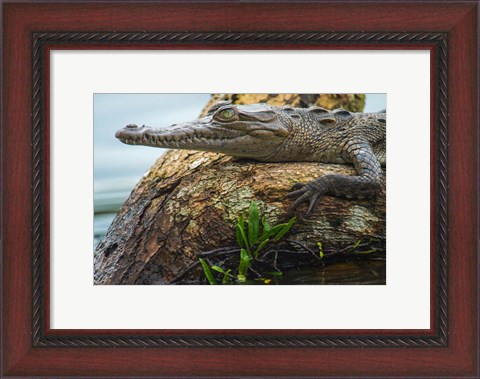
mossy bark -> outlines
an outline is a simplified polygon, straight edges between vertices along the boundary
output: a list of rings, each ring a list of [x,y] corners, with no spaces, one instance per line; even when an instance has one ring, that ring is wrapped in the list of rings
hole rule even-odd
[[[198,260],[200,253],[221,247],[235,245],[235,224],[240,214],[247,213],[251,200],[257,200],[261,214],[265,215],[270,225],[288,220],[293,214],[289,207],[291,201],[284,198],[295,182],[306,182],[328,173],[355,175],[353,167],[348,165],[328,165],[311,162],[277,163],[263,163],[232,158],[221,154],[174,150],[168,152],[157,161],[139,182],[115,218],[104,239],[98,246],[94,254],[95,284],[168,284]],[[309,218],[300,217],[307,208],[301,207],[294,213],[299,217],[290,234],[290,238],[313,248],[320,241],[325,248],[341,248],[353,244],[360,239],[385,235],[385,192],[373,200],[349,200],[327,196],[323,197]],[[288,101],[310,101],[317,103],[322,96],[296,94],[297,98],[283,99],[282,104],[295,104]],[[201,267],[197,268],[190,273],[190,281],[202,278]],[[257,102],[260,95],[242,95],[252,97],[249,102]],[[268,102],[279,100],[273,96]],[[310,100],[303,98],[299,96],[309,96]]]
[[[275,106],[281,106],[288,105],[294,107],[307,107],[315,105],[330,109],[342,108],[354,112],[361,112],[365,104],[365,95],[361,94],[213,94],[207,106],[203,109],[202,115],[215,103],[220,100],[229,101],[235,104],[242,104],[265,103]]]

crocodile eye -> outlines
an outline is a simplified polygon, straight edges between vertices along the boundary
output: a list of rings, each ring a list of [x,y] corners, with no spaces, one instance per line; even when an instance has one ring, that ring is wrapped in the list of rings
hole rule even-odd
[[[227,120],[233,118],[235,114],[235,112],[232,108],[228,108],[226,109],[225,109],[220,112],[219,112],[218,116],[223,119]]]

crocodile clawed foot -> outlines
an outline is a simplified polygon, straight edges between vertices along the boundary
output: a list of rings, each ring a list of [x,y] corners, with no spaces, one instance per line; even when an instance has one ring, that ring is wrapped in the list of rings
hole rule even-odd
[[[297,208],[301,203],[308,202],[309,204],[305,217],[309,216],[311,212],[315,207],[322,194],[317,182],[313,181],[305,184],[301,183],[297,183],[292,187],[292,191],[285,196],[288,198],[297,198],[290,207],[293,210]]]

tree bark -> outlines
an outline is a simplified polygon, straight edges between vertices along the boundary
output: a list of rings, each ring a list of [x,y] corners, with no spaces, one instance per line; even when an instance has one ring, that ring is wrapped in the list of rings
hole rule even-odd
[[[322,175],[334,173],[338,174],[355,175],[353,167],[348,165],[329,165],[310,162],[278,163],[263,163],[232,158],[221,154],[173,150],[160,157],[145,176],[139,182],[113,221],[103,241],[98,245],[94,255],[95,284],[165,284],[170,283],[198,261],[200,253],[235,244],[235,225],[241,213],[247,214],[252,199],[258,203],[260,212],[271,225],[286,221],[295,214],[297,219],[288,238],[315,249],[319,241],[325,249],[341,249],[369,237],[385,237],[385,191],[374,200],[349,200],[328,196],[323,197],[308,219],[301,216],[306,210],[305,204],[294,213],[289,208],[292,202],[284,197],[295,183],[310,181]],[[197,266],[189,272],[188,283],[194,283],[204,280],[201,267]]]

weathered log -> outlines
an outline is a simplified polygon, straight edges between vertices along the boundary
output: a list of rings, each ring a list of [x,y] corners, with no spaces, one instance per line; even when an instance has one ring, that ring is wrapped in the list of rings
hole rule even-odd
[[[287,220],[292,214],[288,207],[292,202],[284,198],[294,183],[308,181],[326,173],[354,174],[353,167],[346,165],[327,165],[315,163],[261,163],[236,159],[219,154],[184,151],[170,151],[158,160],[133,191],[113,222],[105,238],[98,246],[95,253],[95,284],[136,284],[169,283],[193,263],[198,262],[199,254],[219,247],[235,245],[235,223],[242,212],[247,213],[251,200],[257,200],[261,214],[265,215],[270,225]],[[374,200],[349,200],[328,196],[323,197],[316,209],[308,219],[299,218],[291,232],[291,238],[313,248],[321,241],[325,249],[345,247],[368,237],[385,235],[385,197],[383,193]],[[297,212],[299,216],[307,208],[301,207]],[[202,272],[198,268],[197,277]]]
[[[292,201],[284,198],[296,182],[306,182],[328,173],[355,175],[353,167],[348,165],[328,165],[309,162],[281,163],[263,163],[233,158],[220,154],[185,151],[169,151],[157,161],[137,185],[115,218],[104,239],[97,247],[94,254],[95,284],[163,284],[170,283],[188,271],[188,283],[204,281],[202,270],[197,264],[192,271],[188,269],[198,263],[200,254],[217,248],[235,245],[235,225],[241,213],[246,214],[252,200],[257,202],[261,213],[271,225],[286,221],[294,214],[289,208]],[[385,237],[385,192],[373,200],[349,200],[327,196],[323,197],[314,212],[306,219],[300,216],[307,210],[303,206],[294,213],[299,217],[292,230],[289,238],[311,248],[316,248],[317,242],[321,242],[324,248],[340,250],[370,237]],[[348,109],[357,111],[363,108],[364,97],[356,95],[251,95],[213,95],[212,101],[229,100],[235,103],[252,103],[261,101],[277,105],[286,104],[296,106],[321,105],[329,108],[342,106]]]
[[[362,112],[365,104],[365,95],[361,94],[214,94],[208,103],[204,108],[201,114],[202,118],[209,108],[218,101],[228,101],[234,104],[242,104],[265,103],[275,106],[282,106],[286,105],[303,108],[315,105],[329,109],[343,108],[353,112]]]

